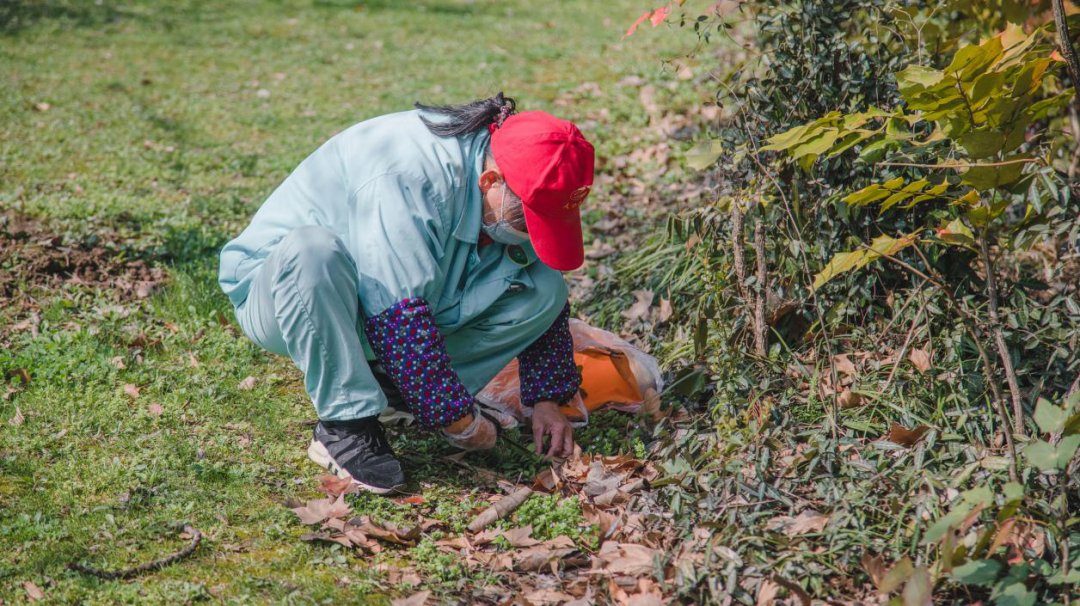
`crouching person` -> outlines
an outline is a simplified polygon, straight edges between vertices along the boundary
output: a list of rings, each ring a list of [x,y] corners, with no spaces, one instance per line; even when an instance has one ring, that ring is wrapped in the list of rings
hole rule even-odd
[[[550,457],[569,455],[575,447],[571,427],[557,407],[576,395],[581,379],[573,358],[566,285],[560,272],[578,268],[584,260],[579,208],[593,180],[594,150],[573,124],[542,112],[515,113],[513,101],[500,95],[460,106],[428,106],[363,121],[334,136],[303,161],[266,200],[245,230],[222,249],[219,280],[246,335],[265,350],[290,357],[300,370],[319,419],[308,452],[313,461],[375,493],[388,493],[404,485],[405,477],[378,418],[390,404],[407,409],[423,427],[438,431],[460,449],[491,449],[496,443],[496,426],[480,412],[474,397],[513,357],[519,360],[522,403],[534,407],[532,422]]]

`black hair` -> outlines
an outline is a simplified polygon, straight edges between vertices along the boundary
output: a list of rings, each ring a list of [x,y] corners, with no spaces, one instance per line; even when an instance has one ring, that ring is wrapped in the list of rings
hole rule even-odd
[[[421,115],[421,120],[433,134],[446,137],[456,136],[475,131],[493,124],[500,127],[504,120],[516,111],[516,101],[500,92],[493,97],[474,101],[459,105],[424,105],[418,101],[414,104],[416,108],[422,110],[449,118],[448,120],[435,122]]]

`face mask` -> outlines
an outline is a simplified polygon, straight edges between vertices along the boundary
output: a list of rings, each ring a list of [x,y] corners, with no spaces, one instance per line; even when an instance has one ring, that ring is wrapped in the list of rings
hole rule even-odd
[[[499,217],[495,223],[491,225],[483,224],[481,228],[483,232],[495,242],[507,245],[514,245],[521,246],[529,241],[529,234],[515,228],[503,217]],[[505,184],[503,186],[503,194],[500,203],[500,215],[504,214],[506,195],[507,190]]]

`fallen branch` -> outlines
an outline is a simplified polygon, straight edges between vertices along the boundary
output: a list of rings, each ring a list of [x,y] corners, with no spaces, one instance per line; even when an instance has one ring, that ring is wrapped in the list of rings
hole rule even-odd
[[[520,489],[496,502],[479,514],[468,526],[468,530],[473,533],[477,533],[493,523],[510,515],[517,509],[530,497],[533,492],[531,488],[526,487]]]
[[[189,525],[184,525],[184,532],[191,535],[191,542],[180,550],[164,558],[134,567],[117,571],[106,571],[98,569],[75,562],[70,563],[68,569],[107,580],[128,579],[144,573],[157,570],[174,563],[188,556],[194,552],[202,540],[202,532]]]

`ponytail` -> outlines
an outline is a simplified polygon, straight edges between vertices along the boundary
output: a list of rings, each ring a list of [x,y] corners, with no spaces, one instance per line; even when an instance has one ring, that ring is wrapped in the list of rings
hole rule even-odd
[[[415,107],[420,110],[447,117],[446,121],[432,121],[421,115],[421,120],[433,134],[445,137],[452,137],[472,132],[493,125],[500,126],[504,120],[515,112],[516,106],[514,99],[505,96],[500,91],[496,96],[459,105],[441,105],[429,106],[416,102]]]

